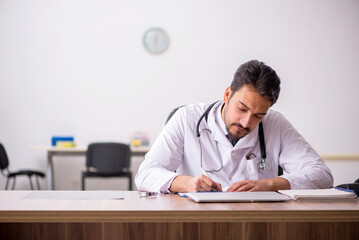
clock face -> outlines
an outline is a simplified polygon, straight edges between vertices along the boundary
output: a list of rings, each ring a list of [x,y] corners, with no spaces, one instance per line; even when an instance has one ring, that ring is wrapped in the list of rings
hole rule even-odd
[[[168,48],[169,44],[169,40],[168,36],[165,31],[159,28],[152,28],[145,32],[145,33],[143,37],[143,42],[145,49],[151,53],[155,54],[159,54],[162,53]]]

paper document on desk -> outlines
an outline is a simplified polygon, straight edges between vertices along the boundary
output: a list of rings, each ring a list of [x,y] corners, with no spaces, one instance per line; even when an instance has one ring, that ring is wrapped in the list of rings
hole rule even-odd
[[[182,193],[182,196],[186,196],[196,202],[268,202],[287,201],[291,199],[286,196],[273,191],[259,191],[257,192],[206,192],[186,193]]]
[[[329,188],[331,189],[310,189],[288,190],[279,190],[278,192],[286,195],[294,199],[303,200],[307,199],[310,200],[329,200],[334,199],[332,200],[341,199],[348,199],[355,198],[357,197],[354,191],[348,190],[341,190],[333,188]]]
[[[102,191],[34,191],[23,197],[26,199],[124,199],[125,195],[126,194],[122,191],[104,191],[100,190]]]

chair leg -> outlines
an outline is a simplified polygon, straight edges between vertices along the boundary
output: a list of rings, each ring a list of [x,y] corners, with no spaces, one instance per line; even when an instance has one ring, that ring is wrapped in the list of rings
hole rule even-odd
[[[36,181],[38,189],[38,190],[42,190],[41,189],[39,182],[38,176],[34,176],[36,177]]]
[[[6,182],[5,190],[8,190],[9,178],[8,176]]]
[[[29,181],[31,190],[34,190],[31,178],[32,177],[28,176]]]
[[[82,177],[82,189],[84,192],[85,188],[85,177],[83,172]]]
[[[13,191],[15,189],[16,177],[14,177],[12,188]]]
[[[132,176],[129,176],[129,190],[132,191]]]

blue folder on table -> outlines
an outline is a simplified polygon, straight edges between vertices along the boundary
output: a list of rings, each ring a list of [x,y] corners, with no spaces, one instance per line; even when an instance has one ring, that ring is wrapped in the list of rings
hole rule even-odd
[[[52,136],[51,143],[52,141],[52,146],[56,146],[56,144],[58,141],[65,142],[72,142],[74,141],[74,137],[68,136],[63,137],[61,136],[54,136],[53,138]]]

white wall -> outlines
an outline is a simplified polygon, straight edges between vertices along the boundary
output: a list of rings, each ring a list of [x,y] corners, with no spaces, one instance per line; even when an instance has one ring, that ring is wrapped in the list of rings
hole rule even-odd
[[[167,115],[173,107],[186,103],[211,102],[221,98],[225,89],[230,83],[235,69],[242,63],[251,59],[259,59],[273,67],[282,79],[282,90],[280,98],[274,108],[284,113],[311,144],[322,154],[359,153],[357,120],[359,116],[358,98],[359,54],[359,2],[355,0],[256,1],[212,0],[183,1],[159,0],[146,1],[92,0],[84,1],[76,0],[0,0],[0,140],[5,146],[11,161],[11,170],[28,167],[46,170],[46,154],[28,149],[34,145],[49,145],[52,135],[74,135],[78,145],[85,145],[93,141],[128,141],[133,133],[138,130],[147,131],[152,143],[163,126]],[[57,158],[55,162],[57,189],[80,189],[80,172],[84,167],[84,158]],[[164,28],[170,36],[170,47],[164,54],[156,56],[146,52],[142,45],[142,36],[147,29],[155,26]],[[349,176],[347,170],[359,165],[355,162],[331,161],[330,166],[336,179],[350,182],[359,176],[354,172]],[[19,179],[16,189],[29,189],[26,179]],[[134,160],[134,172],[142,159]],[[0,178],[0,188],[4,187],[4,178]]]

